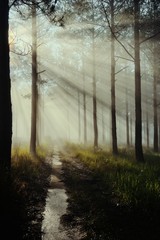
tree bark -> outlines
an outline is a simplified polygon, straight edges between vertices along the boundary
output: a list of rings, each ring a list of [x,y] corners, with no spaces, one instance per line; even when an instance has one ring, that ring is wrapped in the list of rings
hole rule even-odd
[[[130,145],[129,134],[129,120],[128,105],[128,90],[126,87],[126,133],[127,147],[131,146]]]
[[[30,148],[30,152],[32,155],[36,155],[36,136],[37,128],[36,130],[37,116],[37,99],[38,95],[37,90],[37,53],[37,31],[36,12],[36,5],[35,7],[34,2],[33,0],[32,11],[32,90],[31,109],[31,129]]]
[[[156,68],[155,70],[156,66],[154,64],[154,75],[153,90],[153,106],[154,112],[153,110],[154,114],[153,112],[154,116],[154,135],[153,144],[153,148],[155,152],[158,152],[158,120],[157,105],[157,83]],[[155,59],[155,56],[154,57]]]
[[[105,127],[104,114],[104,107],[102,103],[102,144],[105,144]]]
[[[81,141],[81,117],[80,104],[80,92],[78,89],[78,128],[79,132],[78,130],[79,144]]]
[[[158,119],[157,102],[157,84],[158,70],[157,72],[158,67],[157,50],[158,47],[156,43],[158,41],[154,41],[154,48],[153,53],[154,51],[153,62],[153,108],[154,124],[154,131],[153,146],[154,152],[158,152]],[[153,10],[154,12],[154,35],[156,32],[156,11],[157,5],[154,1],[153,5],[154,4]]]
[[[0,170],[10,172],[11,164],[11,155],[12,135],[12,116],[11,95],[11,90],[10,69],[9,44],[8,40],[9,20],[9,5],[8,7],[9,1],[5,0],[6,1],[0,1],[0,55],[0,85],[1,83],[0,92],[0,110],[1,114],[0,121]]]
[[[132,127],[133,123],[132,125],[133,121],[133,118],[132,120],[133,116],[132,118],[133,113],[131,111],[130,116],[130,144],[132,147],[133,143],[133,136],[132,138],[133,134]]]
[[[114,1],[111,1],[111,30],[112,28],[111,37],[111,114],[112,132],[112,150],[113,154],[117,155],[118,153],[117,138],[117,134],[116,117],[116,105],[115,88],[115,39],[114,34],[115,30],[114,21]]]
[[[0,3],[0,185],[1,207],[0,211],[1,213],[1,233],[6,239],[10,239],[10,231],[6,231],[6,229],[11,229],[13,225],[12,222],[13,217],[11,210],[11,201],[12,201],[10,193],[11,159],[12,135],[12,116],[11,95],[11,91],[10,68],[9,44],[8,40],[9,22],[9,1],[5,0],[1,0]]]
[[[139,33],[139,13],[140,15],[139,8],[139,0],[134,0],[134,33],[135,61],[135,153],[136,161],[140,162],[144,162],[144,159],[142,145],[142,119],[141,100],[141,81],[140,56],[140,52]]]
[[[85,77],[83,72],[83,101],[84,115],[84,144],[88,143],[87,142],[87,122],[86,107],[86,99],[85,84]]]
[[[94,134],[94,148],[97,148],[98,146],[98,132],[97,117],[97,104],[96,89],[96,74],[95,70],[96,66],[95,61],[95,48],[94,33],[94,28],[92,34],[93,40],[93,44],[92,42],[93,46],[93,118]]]
[[[146,129],[147,143],[147,147],[149,150],[150,145],[149,140],[149,120],[148,111],[147,109],[146,118]]]

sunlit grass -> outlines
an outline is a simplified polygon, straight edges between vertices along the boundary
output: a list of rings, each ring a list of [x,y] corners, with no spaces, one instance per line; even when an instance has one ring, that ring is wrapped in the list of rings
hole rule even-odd
[[[46,157],[50,155],[51,154],[50,149],[48,149],[46,145],[41,146],[37,147],[37,156],[35,157],[30,154],[29,151],[28,147],[17,146],[12,149],[12,169],[11,167],[13,190],[19,192],[23,191],[25,192],[30,187],[28,186],[36,185],[38,181],[39,183],[41,180],[42,175],[43,177],[43,172],[45,172],[45,166],[46,162],[45,161]]]
[[[11,214],[14,221],[16,234],[18,235],[17,239],[21,239],[25,236],[28,231],[28,225],[31,233],[36,234],[33,230],[35,225],[29,225],[31,221],[37,222],[37,226],[36,231],[40,231],[41,226],[39,217],[41,217],[42,212],[46,197],[49,185],[50,177],[49,179],[52,169],[49,163],[46,159],[51,153],[50,149],[48,149],[46,145],[37,147],[37,156],[30,155],[28,146],[14,146],[12,150],[11,181],[10,201],[11,207]]]
[[[135,162],[134,159],[134,153],[132,149],[128,151],[124,149],[121,150],[119,156],[116,157],[111,154],[111,152],[101,150],[96,152],[89,148],[80,147],[73,144],[68,144],[67,146],[68,152],[70,148],[73,155],[78,158],[97,175],[102,180],[104,185],[107,185],[111,189],[114,201],[119,205],[124,205],[132,207],[143,207],[144,209],[149,207],[150,211],[153,208],[159,207],[160,197],[160,161],[159,154],[155,154],[151,152],[146,152],[145,155],[146,162],[144,164]]]

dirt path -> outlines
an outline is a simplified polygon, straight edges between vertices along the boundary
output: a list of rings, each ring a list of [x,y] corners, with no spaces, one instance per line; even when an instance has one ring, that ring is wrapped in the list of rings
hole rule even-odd
[[[42,230],[43,234],[42,239],[47,240],[68,240],[67,233],[60,223],[60,217],[64,214],[65,214],[67,206],[67,196],[66,194],[64,185],[62,181],[61,176],[62,172],[60,159],[59,157],[58,150],[56,150],[51,160],[51,163],[53,168],[53,172],[51,176],[50,185],[50,189],[49,187],[48,192],[44,214],[44,218],[42,224]]]
[[[65,227],[64,224],[62,224],[61,220],[62,216],[65,216],[67,212],[68,202],[67,203],[68,198],[63,180],[63,176],[62,163],[60,159],[58,149],[54,149],[54,154],[51,160],[51,164],[53,168],[53,172],[50,178],[50,187],[48,190],[45,209],[44,214],[44,218],[42,224],[42,233],[43,231],[42,239],[45,240],[79,240],[78,231],[74,227],[70,226]]]

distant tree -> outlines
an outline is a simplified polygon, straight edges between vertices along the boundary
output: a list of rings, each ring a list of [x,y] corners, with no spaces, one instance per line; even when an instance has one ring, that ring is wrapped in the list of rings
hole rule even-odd
[[[84,56],[82,56],[82,60],[83,70],[82,69],[83,73],[83,103],[84,117],[84,144],[88,143],[87,142],[87,120],[86,107],[86,103],[87,105],[86,100],[87,95],[86,97],[85,82],[85,76],[84,61]]]
[[[116,52],[115,47],[115,41],[118,40],[117,34],[119,31],[118,25],[115,20],[117,14],[118,14],[122,7],[122,3],[119,2],[121,1],[112,0],[114,1],[107,1],[99,0],[100,4],[100,8],[102,9],[103,14],[105,17],[107,24],[109,28],[111,45],[111,125],[112,145],[112,150],[113,154],[117,155],[118,153],[117,135],[117,131],[116,112],[116,85],[115,87],[116,79],[115,81],[116,71],[115,73],[116,68],[115,53]]]
[[[128,99],[128,89],[126,85],[126,93],[125,91],[126,97],[126,136],[127,144],[128,148],[130,145],[130,141],[129,128],[129,109],[128,102],[129,104]]]
[[[21,5],[23,8],[23,5],[27,5],[31,11],[32,25],[32,92],[31,97],[32,95],[31,104],[31,126],[30,147],[30,152],[32,155],[36,155],[36,150],[37,138],[36,140],[37,134],[37,118],[38,102],[37,104],[38,98],[38,89],[37,85],[38,75],[37,67],[38,69],[37,62],[37,9],[38,9],[44,14],[50,17],[51,17],[54,12],[55,8],[55,5],[57,1],[45,0],[40,1],[32,0],[25,1],[23,0],[14,0],[10,6],[15,6],[19,12],[21,16],[25,17],[26,18],[30,17],[30,10],[27,15],[27,17],[21,10]]]
[[[80,96],[80,92],[81,91],[77,90],[78,98],[78,134],[79,144],[81,141],[81,110],[80,105],[81,107],[81,100],[80,102],[81,99],[80,98],[81,94]]]
[[[97,104],[96,87],[96,73],[95,56],[95,31],[93,26],[92,33],[92,48],[93,64],[93,70],[92,68],[93,78],[92,76],[93,80],[93,119],[94,135],[94,148],[97,148],[98,146],[98,132],[97,115]]]

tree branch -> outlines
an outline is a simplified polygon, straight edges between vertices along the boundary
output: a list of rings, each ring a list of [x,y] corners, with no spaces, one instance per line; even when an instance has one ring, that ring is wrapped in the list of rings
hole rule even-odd
[[[147,38],[146,38],[139,43],[140,44],[141,44],[159,35],[160,33],[160,32],[158,32],[153,35]]]
[[[103,0],[100,0],[100,2],[102,6],[106,19],[110,30],[112,35],[113,35],[115,39],[123,48],[130,57],[134,60],[134,57],[132,55],[123,44],[117,37],[112,29],[111,24],[110,26],[110,22],[108,18],[106,10],[102,1]]]
[[[125,66],[125,67],[116,72],[115,75],[116,75],[125,69],[129,67],[127,66]]]
[[[135,61],[127,58],[126,58],[118,56],[114,56],[117,57],[119,60],[119,58],[129,61],[133,62]]]
[[[17,0],[15,0],[10,4],[9,9],[15,4]]]

